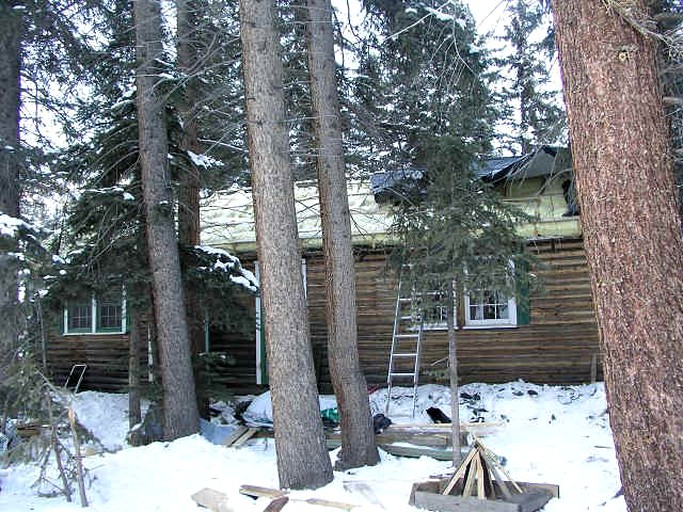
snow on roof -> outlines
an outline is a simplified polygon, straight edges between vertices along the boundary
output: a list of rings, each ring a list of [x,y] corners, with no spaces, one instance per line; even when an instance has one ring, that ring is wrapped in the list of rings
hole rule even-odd
[[[235,188],[213,194],[201,204],[201,213],[202,243],[216,247],[225,247],[251,249],[255,247],[255,234],[252,195],[250,188],[240,189]],[[356,243],[362,243],[373,245],[386,239],[392,223],[390,207],[377,205],[368,180],[349,180],[347,184],[351,222],[352,240]],[[305,246],[320,246],[322,233],[318,195],[317,183],[313,181],[295,183],[295,195],[299,237]]]

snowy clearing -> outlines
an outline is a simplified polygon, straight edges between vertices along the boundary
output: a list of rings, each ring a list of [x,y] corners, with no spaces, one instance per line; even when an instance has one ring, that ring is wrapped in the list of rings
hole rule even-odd
[[[495,385],[471,384],[461,387],[461,421],[477,420],[497,424],[482,440],[488,448],[506,461],[506,468],[515,480],[559,484],[561,498],[551,500],[543,510],[547,512],[573,512],[586,510],[625,512],[624,498],[619,495],[620,483],[606,407],[604,387],[601,383],[582,386],[539,386],[522,382]],[[191,499],[191,495],[206,487],[226,493],[234,511],[261,512],[269,502],[265,497],[255,500],[239,494],[240,486],[246,484],[277,488],[278,482],[273,439],[253,439],[240,448],[227,448],[211,444],[198,434],[169,443],[158,443],[138,448],[126,447],[127,396],[83,391],[75,397],[74,404],[79,420],[109,449],[119,451],[90,455],[83,460],[87,469],[89,510],[105,512],[202,511]],[[396,457],[382,452],[382,462],[376,466],[335,473],[334,482],[318,490],[291,492],[290,497],[301,499],[313,497],[359,505],[354,512],[417,510],[407,505],[412,483],[452,471],[450,464],[425,457],[414,459]],[[63,497],[40,498],[32,486],[38,477],[38,468],[33,464],[0,469],[0,510],[48,512],[81,510],[76,491],[73,503],[67,503]],[[411,418],[412,399],[407,389],[395,388],[395,392],[406,395],[392,400],[389,416],[395,423],[430,423],[424,408],[435,406],[449,414],[449,390],[444,386],[426,385],[420,387],[417,417]],[[323,512],[330,509],[291,500],[283,510],[287,512]],[[372,413],[384,412],[386,389],[371,394]],[[371,489],[382,508],[348,484],[355,481],[365,482]]]

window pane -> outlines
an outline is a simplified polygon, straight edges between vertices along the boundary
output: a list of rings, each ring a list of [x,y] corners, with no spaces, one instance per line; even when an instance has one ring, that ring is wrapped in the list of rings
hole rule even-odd
[[[92,311],[90,303],[76,303],[74,304],[70,304],[68,308],[68,322],[67,331],[87,331],[91,330],[92,322]]]
[[[106,296],[98,300],[97,313],[97,326],[98,330],[120,330],[122,326],[122,306],[120,296]]]
[[[497,290],[477,290],[469,293],[469,307],[468,312],[469,316],[469,320],[477,320],[481,321],[492,320],[505,320],[510,318],[509,304],[509,300],[504,294]]]
[[[437,328],[445,327],[448,313],[446,301],[446,295],[438,291],[423,293],[418,308],[414,314],[419,314],[419,308],[421,308],[423,325],[429,328]]]

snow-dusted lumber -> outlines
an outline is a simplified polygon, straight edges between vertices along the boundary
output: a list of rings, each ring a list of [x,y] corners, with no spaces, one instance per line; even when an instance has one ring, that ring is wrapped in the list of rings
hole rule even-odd
[[[226,494],[216,490],[208,488],[205,488],[190,496],[197,504],[214,512],[236,512],[228,505],[228,497]]]
[[[302,499],[297,499],[289,497],[286,492],[276,489],[267,488],[258,486],[246,485],[242,485],[240,488],[240,493],[246,495],[258,498],[259,497],[268,497],[274,499],[278,499],[287,496],[289,501],[306,503],[314,505],[350,511],[358,505],[339,502],[316,498]]]

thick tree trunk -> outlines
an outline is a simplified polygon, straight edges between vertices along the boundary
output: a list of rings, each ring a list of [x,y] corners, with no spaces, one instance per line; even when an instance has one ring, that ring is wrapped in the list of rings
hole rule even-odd
[[[631,511],[664,511],[683,510],[683,354],[683,241],[658,78],[655,42],[630,27],[619,14],[619,9],[646,10],[646,1],[604,3],[599,0],[553,0],[555,17],[581,216],[598,323],[602,338],[610,417],[627,505]]]
[[[197,14],[200,8],[199,2],[194,0],[176,0],[177,24],[177,53],[178,67],[185,77],[184,93],[180,96],[178,108],[183,127],[183,131],[180,146],[183,151],[198,154],[202,152],[195,109],[199,98],[195,75],[200,57],[196,47],[197,43],[198,25]],[[196,246],[200,244],[200,212],[199,207],[200,185],[200,172],[191,158],[181,167],[179,179],[178,228],[180,244],[186,246]],[[186,283],[185,290],[187,318],[192,354],[197,356],[205,350],[205,313],[202,309],[199,299],[199,291]],[[209,398],[200,383],[197,383],[197,402],[200,415],[208,420]]]
[[[20,62],[23,26],[22,19],[22,11],[14,9],[15,1],[9,1],[0,5],[0,215],[5,214],[18,219],[20,214],[19,155]],[[0,326],[0,389],[4,383],[7,367],[11,365],[15,352],[19,328],[18,309],[18,278],[19,262],[16,256],[8,253],[15,252],[14,248],[5,246],[0,249]]]
[[[284,488],[315,488],[330,482],[333,476],[321,420],[309,333],[308,318],[302,279],[294,199],[292,170],[288,152],[288,140],[284,117],[283,70],[280,58],[279,37],[276,28],[276,8],[273,0],[243,0],[239,3],[244,72],[249,152],[256,218],[257,250],[260,265],[261,287],[274,418],[275,439],[280,486]]]
[[[19,208],[20,192],[18,171],[19,167],[19,119],[20,97],[20,70],[22,29],[23,25],[22,20],[23,11],[14,8],[16,1],[3,2],[0,8],[0,212],[15,217],[19,217]]]
[[[342,434],[341,441],[342,447],[336,467],[342,469],[376,464],[379,460],[375,440],[366,382],[360,366],[357,341],[356,300],[354,263],[351,236],[350,216],[343,155],[340,110],[336,85],[331,0],[308,0],[308,55],[315,135],[318,154],[317,165],[326,277],[326,313],[328,332],[328,353],[331,378],[340,413]]]
[[[198,127],[193,109],[198,101],[198,92],[195,84],[197,79],[192,76],[197,72],[197,64],[200,59],[196,47],[197,22],[198,2],[190,0],[176,0],[177,22],[177,51],[178,67],[185,77],[184,95],[182,94],[179,103],[179,111],[183,126],[183,132],[180,145],[182,150],[199,154],[201,150],[198,133]],[[188,162],[188,167],[182,169],[180,177],[180,195],[178,211],[179,227],[179,237],[181,244],[190,245],[198,245],[200,240],[199,203],[199,171],[194,162]]]
[[[136,0],[134,6],[138,66],[136,75],[140,157],[147,229],[148,252],[151,270],[163,391],[164,438],[170,440],[198,432],[198,419],[182,284],[174,219],[173,199],[168,164],[168,146],[164,103],[158,92],[159,75],[161,71],[157,66],[162,59],[162,26],[159,2],[154,0]]]

